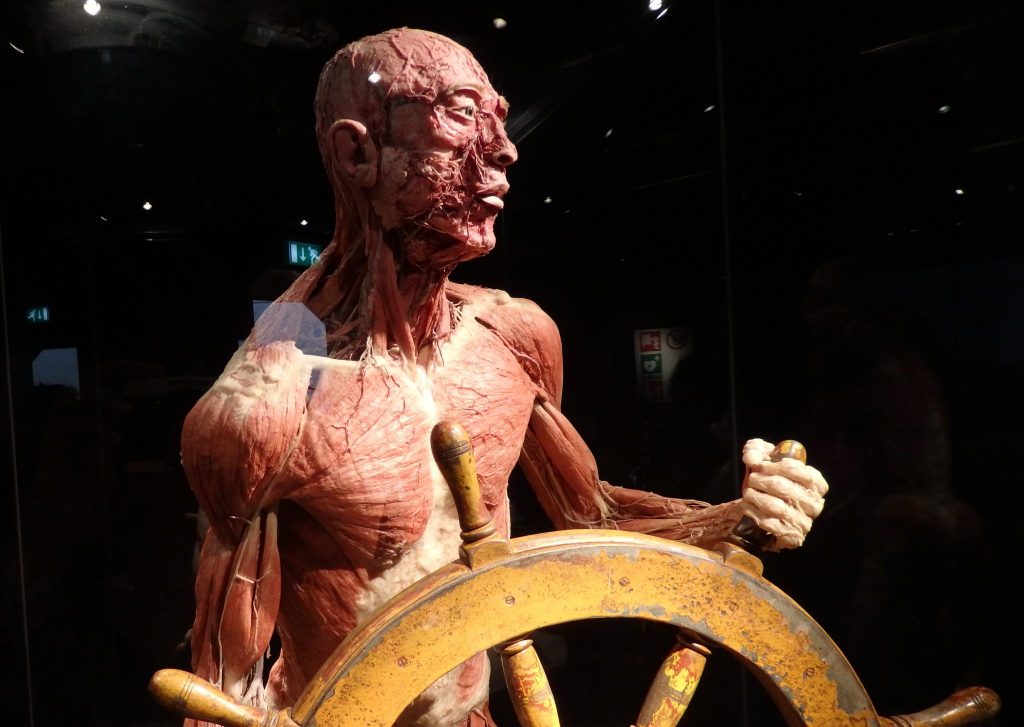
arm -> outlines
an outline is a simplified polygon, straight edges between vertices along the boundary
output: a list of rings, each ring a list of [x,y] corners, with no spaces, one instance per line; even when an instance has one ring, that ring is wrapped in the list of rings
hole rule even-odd
[[[744,447],[743,460],[747,468],[742,499],[717,505],[662,496],[654,493],[614,486],[598,478],[596,462],[585,442],[559,408],[562,380],[561,342],[554,322],[531,302],[518,300],[492,311],[487,322],[517,356],[537,386],[537,394],[519,462],[543,509],[557,528],[601,527],[629,530],[708,547],[727,537],[744,514],[775,537],[768,547],[773,550],[800,546],[814,518],[820,513],[827,485],[818,471],[793,459],[773,464],[768,458],[773,446],[762,440],[752,440]]]
[[[275,483],[302,420],[310,367],[302,365],[301,353],[290,344],[277,343],[262,347],[247,347],[237,353],[213,387],[203,396],[185,419],[182,435],[182,461],[188,480],[209,523],[198,559],[195,589],[196,616],[192,632],[193,672],[221,687],[235,698],[247,701],[261,700],[262,678],[258,665],[269,643],[278,614],[281,590],[281,563],[278,549]]]
[[[739,501],[713,505],[697,501],[669,498],[649,492],[614,486],[600,480],[592,454],[566,417],[552,403],[541,396],[535,403],[525,441],[520,463],[542,506],[557,528],[601,527],[639,532],[707,547],[727,536],[743,515]]]

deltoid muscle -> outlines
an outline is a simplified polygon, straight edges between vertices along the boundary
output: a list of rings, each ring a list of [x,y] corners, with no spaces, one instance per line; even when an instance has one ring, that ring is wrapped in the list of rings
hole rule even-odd
[[[458,556],[459,528],[453,502],[431,456],[429,432],[441,418],[458,421],[471,434],[484,498],[502,534],[509,536],[507,481],[519,462],[556,527],[617,527],[708,545],[725,536],[742,514],[739,502],[713,506],[614,487],[599,480],[592,454],[560,410],[562,354],[556,325],[534,304],[499,292],[448,282],[456,263],[484,254],[494,246],[493,224],[508,186],[504,172],[517,155],[502,126],[507,106],[468,51],[444,37],[404,28],[351,43],[326,64],[316,99],[318,141],[336,198],[337,228],[323,256],[262,317],[252,334],[185,420],[182,441],[183,467],[209,524],[199,557],[192,648],[194,671],[247,704],[289,706],[344,636],[378,606],[408,585]],[[401,724],[454,725],[490,723],[486,708],[487,661],[479,655],[440,680],[404,713]],[[811,493],[823,493],[821,476],[809,469],[785,475]],[[264,661],[275,629],[282,645],[266,677]]]

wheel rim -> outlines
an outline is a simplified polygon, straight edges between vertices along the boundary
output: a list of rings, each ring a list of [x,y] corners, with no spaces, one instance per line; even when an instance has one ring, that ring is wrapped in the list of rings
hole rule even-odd
[[[292,710],[293,719],[306,726],[391,726],[405,707],[435,680],[479,652],[520,635],[554,624],[593,618],[637,618],[671,624],[709,645],[731,653],[757,676],[790,725],[878,725],[878,719],[869,698],[851,666],[826,633],[795,602],[764,579],[724,563],[719,555],[702,549],[638,534],[588,530],[552,533],[510,540],[511,554],[498,555],[472,570],[462,563],[453,563],[409,588],[343,642],[315,676]]]

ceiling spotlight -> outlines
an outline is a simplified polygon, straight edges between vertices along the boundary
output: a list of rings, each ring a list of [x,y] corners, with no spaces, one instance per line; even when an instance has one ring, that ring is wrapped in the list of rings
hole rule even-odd
[[[493,24],[496,29],[504,29],[507,25],[507,21],[504,19],[499,17],[492,20]]]
[[[715,109],[717,105],[713,104],[711,105],[710,105],[704,109],[704,113],[709,113]]]
[[[955,194],[959,196],[965,195],[964,194],[964,190],[961,188],[956,188],[955,190]]]
[[[941,114],[946,114],[951,110],[951,106],[947,105],[943,105],[938,108],[938,113]]]
[[[369,83],[373,84],[377,84],[381,80],[381,76],[378,71],[373,71],[368,77]]]
[[[547,197],[544,199],[544,203],[546,204],[550,204],[552,203],[552,199],[551,197]]]
[[[302,219],[300,222],[301,227],[302,226],[306,226],[308,225],[308,221],[306,219]]]
[[[101,6],[97,0],[87,0],[83,6],[84,11],[90,15],[93,16],[97,15],[101,10]]]
[[[149,201],[145,201],[142,206],[144,210],[149,211],[153,208],[153,206]]]
[[[656,11],[660,10],[664,6],[662,0],[649,0],[648,6],[651,11]]]
[[[604,136],[605,138],[609,138],[613,133],[613,129],[611,128],[605,132]]]

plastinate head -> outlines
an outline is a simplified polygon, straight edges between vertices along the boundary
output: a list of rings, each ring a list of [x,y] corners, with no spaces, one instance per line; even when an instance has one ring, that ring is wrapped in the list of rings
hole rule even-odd
[[[338,216],[354,214],[358,208],[357,196],[362,195],[379,224],[399,241],[406,259],[417,266],[441,268],[484,254],[494,246],[493,224],[508,188],[505,170],[518,156],[503,127],[508,103],[495,92],[481,67],[467,49],[442,36],[425,31],[403,28],[364,38],[341,49],[321,73],[316,102],[318,142],[338,201]]]

